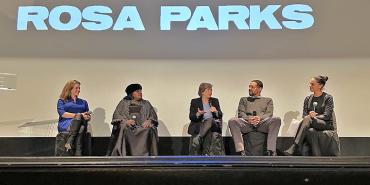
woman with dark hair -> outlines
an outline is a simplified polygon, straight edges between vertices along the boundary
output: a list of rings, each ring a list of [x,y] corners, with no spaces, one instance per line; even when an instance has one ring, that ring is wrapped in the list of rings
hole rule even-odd
[[[222,138],[222,111],[221,111],[218,99],[212,97],[212,85],[208,83],[201,83],[199,87],[198,94],[200,97],[191,100],[189,118],[191,122],[188,129],[188,134],[192,135],[190,143],[190,147],[189,155],[224,155],[223,145]]]
[[[89,107],[87,101],[79,98],[80,90],[80,82],[76,80],[69,80],[65,85],[63,89],[59,99],[57,103],[57,110],[59,115],[58,128],[58,133],[68,133],[68,137],[66,142],[64,146],[67,151],[74,151],[72,155],[78,156],[82,156],[82,137],[87,128],[87,122],[91,119],[89,111]]]
[[[111,137],[110,146],[108,149],[108,155],[115,156],[125,156],[129,155],[136,156],[149,156],[158,155],[157,143],[158,141],[158,135],[157,131],[158,121],[156,113],[150,102],[142,98],[142,86],[139,84],[130,84],[125,90],[127,96],[122,99],[117,106],[113,115],[112,123],[115,129],[112,134],[115,137]]]
[[[321,155],[319,143],[312,141],[311,134],[312,132],[321,131],[336,131],[336,124],[332,124],[335,122],[334,113],[334,106],[333,97],[325,92],[323,90],[328,80],[328,76],[316,76],[311,79],[309,85],[310,91],[314,93],[306,97],[304,101],[303,112],[303,121],[301,122],[296,134],[293,145],[289,149],[284,152],[287,155],[301,155],[303,152],[303,146],[306,141],[310,145],[312,154],[317,156]]]

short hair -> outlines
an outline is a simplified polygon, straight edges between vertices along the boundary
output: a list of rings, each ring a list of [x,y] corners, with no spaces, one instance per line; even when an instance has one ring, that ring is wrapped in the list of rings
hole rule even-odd
[[[202,96],[202,94],[205,90],[209,88],[209,89],[212,88],[212,84],[208,83],[201,83],[199,86],[198,95],[201,96]]]
[[[263,82],[259,80],[253,80],[250,82],[255,82],[256,83],[258,87],[263,88]]]
[[[327,76],[323,76],[319,75],[321,76],[312,77],[316,80],[316,82],[324,87],[325,86],[327,81],[328,81],[328,77]]]
[[[60,99],[62,99],[64,101],[71,98],[71,92],[74,87],[76,84],[80,85],[81,83],[79,81],[75,80],[71,80],[67,81],[60,95]]]

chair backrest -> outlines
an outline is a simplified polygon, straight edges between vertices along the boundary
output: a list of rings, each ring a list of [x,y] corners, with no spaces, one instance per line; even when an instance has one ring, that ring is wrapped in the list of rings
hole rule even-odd
[[[335,132],[337,132],[337,124],[335,112],[333,110],[332,115],[333,127]]]

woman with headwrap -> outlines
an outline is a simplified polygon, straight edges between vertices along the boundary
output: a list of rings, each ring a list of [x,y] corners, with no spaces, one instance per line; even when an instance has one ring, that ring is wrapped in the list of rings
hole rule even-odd
[[[158,144],[158,135],[157,131],[158,121],[156,113],[150,102],[142,98],[142,86],[139,84],[130,84],[126,89],[127,96],[122,99],[117,106],[114,112],[112,122],[114,126],[110,143],[108,149],[108,155],[115,156],[125,156],[129,155],[136,156],[149,156],[158,155],[157,142]]]

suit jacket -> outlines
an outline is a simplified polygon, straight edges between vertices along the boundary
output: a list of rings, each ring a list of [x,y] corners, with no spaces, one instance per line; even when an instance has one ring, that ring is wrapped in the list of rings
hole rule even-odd
[[[188,133],[191,135],[195,135],[199,133],[200,127],[200,121],[201,123],[203,119],[203,115],[197,117],[196,114],[198,110],[198,108],[202,110],[203,110],[203,106],[202,99],[200,98],[196,98],[191,100],[189,116],[190,121],[191,120],[190,124],[188,128]],[[212,98],[209,99],[209,103],[217,109],[218,113],[212,113],[213,118],[216,119],[220,119],[220,124],[214,124],[211,129],[211,131],[221,133],[222,131],[222,118],[223,114],[220,108],[219,102],[217,98],[210,97]]]

